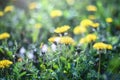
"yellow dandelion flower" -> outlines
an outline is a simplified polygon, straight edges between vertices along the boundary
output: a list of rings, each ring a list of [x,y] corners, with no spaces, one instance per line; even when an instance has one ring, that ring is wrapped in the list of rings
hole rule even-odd
[[[4,14],[4,12],[2,11],[0,11],[0,16],[1,18]]]
[[[29,4],[29,9],[32,10],[36,8],[37,8],[37,3],[33,2]]]
[[[10,6],[6,6],[4,10],[4,12],[10,12],[14,10],[12,9],[14,9],[12,5]]]
[[[1,60],[0,63],[0,68],[4,68],[8,67],[12,64],[14,63],[8,60]]]
[[[81,38],[79,42],[81,44],[82,44],[86,43],[86,39],[85,38]]]
[[[70,30],[70,26],[66,25],[59,27],[53,31],[56,33],[63,33],[66,32],[69,28]]]
[[[66,0],[67,4],[72,5],[74,4],[75,0]]]
[[[92,20],[95,20],[97,18],[93,15],[89,15],[88,18]]]
[[[88,34],[85,38],[88,43],[96,40],[97,38],[98,37],[94,34]]]
[[[87,29],[84,27],[76,26],[73,31],[75,35],[76,34],[79,34],[87,32]]]
[[[94,34],[89,34],[85,37],[80,39],[79,43],[81,44],[88,43],[89,43],[96,40],[97,38],[98,37]]]
[[[57,37],[51,37],[47,40],[50,42],[55,42],[55,38]]]
[[[55,42],[55,37],[51,37],[47,40],[50,42]]]
[[[98,26],[101,24],[98,23],[94,23],[90,26],[94,28],[100,27]]]
[[[42,24],[38,23],[36,23],[35,26],[36,29],[40,29],[42,26]]]
[[[96,6],[92,5],[89,5],[86,7],[87,11],[97,11],[97,10]]]
[[[67,37],[61,37],[60,39],[60,43],[65,44],[73,44],[74,42],[74,41],[71,37],[65,36]]]
[[[80,22],[80,26],[85,27],[91,26],[93,23],[93,21],[89,19],[85,19]]]
[[[6,32],[1,34],[0,35],[0,40],[3,39],[9,38],[10,36],[10,34]]]
[[[51,17],[53,18],[62,16],[62,11],[58,10],[52,10],[50,14]]]
[[[60,37],[50,37],[48,40],[48,41],[54,43],[52,42],[56,42],[59,43],[60,41]]]
[[[107,44],[106,44],[102,42],[98,42],[94,44],[93,47],[94,48],[98,50],[103,49],[107,49]]]
[[[112,45],[108,44],[107,47],[107,49],[112,50],[113,49]]]
[[[113,22],[113,19],[109,17],[110,18],[106,18],[106,22],[110,23]]]

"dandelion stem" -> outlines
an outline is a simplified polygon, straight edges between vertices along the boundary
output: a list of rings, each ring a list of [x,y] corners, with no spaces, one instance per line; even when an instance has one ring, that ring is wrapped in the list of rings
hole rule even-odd
[[[98,50],[99,55],[99,59],[98,70],[98,80],[100,79],[100,74],[101,66],[100,68],[101,64],[101,54]]]

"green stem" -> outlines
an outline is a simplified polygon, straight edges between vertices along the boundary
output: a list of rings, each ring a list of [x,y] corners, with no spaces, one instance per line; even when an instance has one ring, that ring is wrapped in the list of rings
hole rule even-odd
[[[101,66],[100,68],[101,64],[101,54],[99,52],[99,59],[98,70],[98,80],[100,79],[100,74]]]
[[[60,57],[60,54],[57,55],[57,56],[59,68],[61,69]]]

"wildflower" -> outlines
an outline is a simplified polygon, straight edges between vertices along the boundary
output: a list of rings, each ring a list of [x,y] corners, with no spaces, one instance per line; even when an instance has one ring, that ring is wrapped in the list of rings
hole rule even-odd
[[[62,11],[58,10],[52,10],[50,14],[51,17],[53,18],[62,16]]]
[[[93,20],[97,18],[93,15],[89,15],[88,18],[92,20]]]
[[[72,5],[74,4],[75,0],[66,0],[67,4]]]
[[[23,58],[26,51],[27,50],[23,47],[21,47],[19,51],[19,56]]]
[[[73,31],[74,33],[75,34],[79,34],[84,33],[88,30],[84,27],[76,26]]]
[[[89,34],[85,37],[86,39],[86,40],[88,43],[96,40],[97,38],[98,37],[94,34]]]
[[[5,39],[10,37],[10,34],[5,32],[5,33],[0,34],[0,40],[3,39]]]
[[[55,42],[55,38],[57,37],[51,37],[47,40],[50,42]]]
[[[93,12],[97,11],[97,10],[96,6],[92,5],[89,5],[86,7],[87,11],[95,11]]]
[[[89,19],[85,19],[80,22],[80,26],[85,27],[91,26],[93,23],[94,22]]]
[[[52,50],[55,51],[57,50],[57,46],[53,43],[51,46]]]
[[[93,48],[94,48],[99,50],[100,49],[107,49],[111,50],[112,49],[112,45],[103,43],[104,42],[97,42],[99,43],[95,43],[93,46]]]
[[[106,22],[110,23],[113,22],[113,19],[109,17],[110,18],[106,18]]]
[[[90,26],[94,28],[100,27],[98,26],[101,24],[98,23],[94,23]]]
[[[4,10],[4,12],[9,12],[13,11],[13,6],[6,6]]]
[[[66,25],[59,27],[53,31],[56,33],[63,33],[66,32],[69,28],[70,30],[70,26]]]
[[[55,40],[56,43],[60,43],[60,37],[56,37]]]
[[[79,42],[81,44],[86,43],[86,39],[85,38],[81,38]]]
[[[31,51],[27,53],[27,57],[30,59],[33,59],[34,57],[34,55],[32,51]]]
[[[97,38],[98,37],[94,34],[88,34],[87,36],[79,40],[81,41],[79,41],[81,44],[85,43],[89,43],[96,40]]]
[[[66,37],[61,37],[60,42],[60,43],[65,44],[73,44],[74,42],[74,41],[71,37],[65,36]]]
[[[107,49],[112,50],[113,46],[112,48],[112,45],[108,44],[107,47]]]
[[[93,46],[94,48],[99,50],[100,49],[106,49],[107,45],[106,44],[102,42],[97,42],[99,43],[95,43]]]
[[[14,63],[8,60],[1,60],[0,63],[0,68],[4,68],[8,67],[12,64]]]
[[[3,11],[0,11],[0,16],[1,18],[4,14]]]
[[[42,54],[45,54],[48,50],[48,46],[45,44],[44,43],[41,49]]]
[[[53,43],[54,42],[59,42],[60,38],[61,37],[50,37],[48,40],[48,41]]]
[[[29,4],[29,9],[32,10],[36,8],[37,6],[38,5],[34,2],[33,2]]]
[[[40,29],[42,26],[42,24],[38,23],[36,25],[35,23],[35,28],[38,29]]]

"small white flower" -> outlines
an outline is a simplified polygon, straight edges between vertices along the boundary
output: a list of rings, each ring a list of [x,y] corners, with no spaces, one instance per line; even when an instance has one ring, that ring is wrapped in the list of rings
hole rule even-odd
[[[45,44],[44,44],[41,49],[41,52],[46,53],[48,50],[48,46]]]
[[[26,51],[26,50],[23,46],[20,50],[20,54],[24,54]]]
[[[65,36],[69,34],[67,33],[66,31],[64,34]]]
[[[19,56],[23,58],[26,51],[26,50],[24,47],[20,48],[19,55]]]
[[[58,50],[56,49],[56,45],[54,44],[52,44],[51,47],[53,51],[54,51]]]
[[[28,52],[27,55],[27,56],[29,59],[33,59],[34,57],[33,53],[32,52]]]

